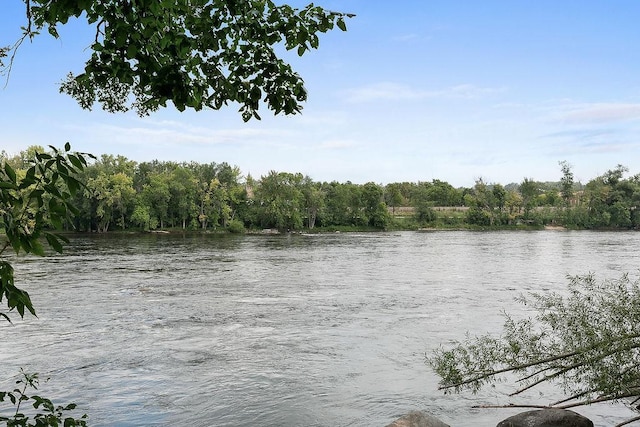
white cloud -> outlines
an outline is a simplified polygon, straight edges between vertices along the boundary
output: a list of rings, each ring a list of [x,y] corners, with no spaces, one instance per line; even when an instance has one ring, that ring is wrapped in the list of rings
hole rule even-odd
[[[575,105],[570,107],[565,111],[559,114],[558,119],[562,121],[573,123],[616,122],[634,120],[640,120],[640,104],[636,103],[597,103],[593,104],[589,104]]]
[[[462,84],[438,90],[428,91],[415,88],[408,85],[390,82],[382,82],[347,91],[346,99],[350,102],[357,103],[381,100],[410,100],[434,98],[465,99],[477,98],[497,93],[504,92],[504,88],[479,87],[471,84]]]
[[[351,148],[357,145],[354,140],[350,140],[332,139],[334,140],[329,140],[322,142],[319,146],[320,149],[335,150],[349,148]]]
[[[406,34],[393,37],[392,40],[398,42],[404,42],[418,39],[420,37],[416,34],[414,33],[412,34]]]
[[[289,136],[293,131],[267,128],[263,129],[246,127],[233,129],[212,129],[200,126],[196,126],[185,123],[170,121],[157,121],[152,123],[147,122],[143,125],[123,126],[95,123],[88,125],[66,127],[76,133],[81,134],[90,140],[96,140],[105,139],[117,144],[145,145],[146,144],[183,145],[187,144],[198,145],[240,144],[253,141],[271,141]]]

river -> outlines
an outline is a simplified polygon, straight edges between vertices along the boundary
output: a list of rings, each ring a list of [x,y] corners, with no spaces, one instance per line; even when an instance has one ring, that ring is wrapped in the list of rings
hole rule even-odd
[[[617,278],[625,271],[636,275],[640,233],[569,231],[503,232],[438,231],[432,232],[346,233],[311,235],[259,235],[231,236],[158,234],[73,236],[63,255],[15,258],[16,283],[30,292],[39,316],[0,325],[0,382],[7,390],[21,367],[52,379],[41,386],[42,395],[55,397],[58,402],[74,402],[89,415],[91,426],[384,426],[411,409],[425,410],[453,426],[492,426],[521,409],[471,409],[472,405],[518,403],[548,404],[559,396],[554,390],[546,389],[518,399],[507,397],[508,384],[473,394],[445,395],[437,389],[437,379],[423,361],[433,350],[471,333],[499,332],[502,324],[501,310],[519,314],[523,309],[512,300],[523,292],[563,290],[568,276],[593,272],[600,278]],[[634,414],[619,404],[577,409],[598,426],[611,426]]]

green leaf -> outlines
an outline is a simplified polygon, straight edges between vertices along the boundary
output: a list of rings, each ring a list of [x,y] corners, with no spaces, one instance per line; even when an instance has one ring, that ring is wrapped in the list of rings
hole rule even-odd
[[[2,188],[16,190],[18,189],[18,186],[15,184],[11,182],[6,182],[2,181],[4,182],[0,182],[0,188]]]
[[[12,167],[7,163],[5,161],[4,168],[5,172],[9,178],[13,183],[16,183],[16,174]]]
[[[30,239],[30,246],[31,244],[30,252],[38,256],[44,256],[45,254],[44,248],[40,242],[36,239]]]
[[[49,245],[52,249],[58,253],[62,253],[63,251],[63,247],[61,243],[59,241],[57,236],[51,233],[45,233],[45,237]]]
[[[24,182],[29,182],[34,181],[35,175],[35,166],[32,166],[27,170],[25,178],[21,184],[20,187],[23,188],[27,188],[23,186],[26,183]],[[29,185],[31,184],[27,184],[27,186]]]
[[[13,249],[16,254],[19,254],[21,248],[21,244],[20,240],[17,236],[13,236],[9,238],[9,240]],[[7,234],[9,233],[9,230],[6,230]]]
[[[75,155],[71,154],[70,154],[67,156],[72,165],[76,167],[77,169],[82,170],[84,166],[80,159]]]
[[[129,44],[127,47],[127,57],[130,59],[134,59],[136,56],[138,52],[138,49],[136,45],[134,44]]]
[[[65,179],[65,180],[70,192],[72,196],[76,195],[81,185],[79,181],[74,178],[70,176]]]
[[[116,30],[115,39],[115,44],[117,48],[121,48],[125,45],[128,35],[126,31],[126,30],[119,28]]]

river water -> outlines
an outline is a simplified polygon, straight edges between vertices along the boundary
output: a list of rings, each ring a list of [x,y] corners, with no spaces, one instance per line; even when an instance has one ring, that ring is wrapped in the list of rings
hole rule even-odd
[[[96,426],[383,426],[412,409],[426,410],[453,426],[491,426],[522,409],[471,409],[473,405],[517,403],[546,404],[558,399],[558,393],[550,388],[516,399],[507,397],[508,383],[476,394],[443,395],[424,359],[435,349],[471,333],[499,332],[503,321],[499,312],[522,313],[522,308],[512,300],[523,292],[561,290],[568,284],[565,276],[595,272],[599,278],[617,278],[622,272],[637,273],[640,232],[484,232],[442,231],[258,236],[164,235],[73,236],[64,254],[42,258],[24,257],[15,260],[16,282],[30,292],[39,316],[0,325],[0,382],[7,390],[21,367],[52,379],[41,386],[42,395],[55,397],[60,403],[74,401]],[[576,410],[592,419],[597,426],[611,426],[634,414],[621,405],[603,405]]]

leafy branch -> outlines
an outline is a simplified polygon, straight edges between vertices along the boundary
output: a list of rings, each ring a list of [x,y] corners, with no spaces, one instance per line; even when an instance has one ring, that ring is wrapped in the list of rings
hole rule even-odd
[[[0,392],[0,404],[8,401],[15,406],[15,412],[10,416],[0,415],[0,422],[6,422],[6,426],[25,427],[56,427],[60,426],[69,427],[83,427],[87,425],[86,422],[87,414],[83,415],[79,418],[74,418],[64,414],[77,408],[75,404],[61,405],[55,406],[50,399],[35,395],[30,396],[26,394],[28,389],[37,390],[39,385],[39,377],[37,373],[30,374],[21,370],[20,377],[15,383],[19,386],[11,391],[4,391]],[[32,401],[32,406],[36,411],[34,414],[28,415],[21,409],[22,403]],[[32,417],[34,422],[29,422]]]
[[[528,298],[522,297],[518,300],[537,312],[536,317],[515,320],[507,314],[502,335],[498,337],[489,336],[467,337],[465,341],[455,343],[451,349],[439,349],[427,361],[441,378],[440,390],[460,392],[465,389],[477,392],[482,386],[506,379],[505,374],[516,374],[519,387],[509,396],[513,396],[545,383],[556,383],[569,397],[548,406],[564,409],[589,404],[640,398],[640,279],[631,280],[627,274],[618,279],[598,282],[590,275],[569,277],[568,293],[531,294]]]
[[[63,244],[69,241],[64,235],[49,230],[53,228],[60,230],[78,210],[71,204],[72,198],[83,185],[74,176],[87,165],[86,157],[91,155],[70,152],[71,145],[67,142],[63,152],[51,146],[52,153],[36,152],[27,171],[17,171],[4,159],[0,164],[0,226],[4,231],[3,241],[0,245],[0,257],[10,246],[17,255],[21,252],[41,256],[45,255],[45,249],[41,242],[42,237],[55,252],[62,252]],[[36,316],[35,310],[28,293],[16,287],[14,283],[14,271],[10,262],[0,258],[0,303],[5,297],[9,311],[14,309],[24,318],[25,310]],[[10,321],[6,313],[0,312],[0,317]]]
[[[89,109],[97,102],[108,112],[120,112],[133,109],[145,116],[170,102],[179,110],[211,108],[216,110],[231,102],[239,104],[243,119],[259,118],[258,109],[262,101],[275,113],[295,114],[300,112],[307,95],[303,80],[277,53],[278,49],[294,50],[301,56],[320,45],[318,34],[337,28],[346,32],[346,19],[355,15],[327,10],[312,4],[300,9],[285,5],[277,5],[271,0],[155,0],[143,2],[124,1],[56,2],[41,0],[26,0],[27,22],[20,40],[5,52],[12,51],[8,68],[9,72],[16,52],[26,37],[31,38],[44,28],[55,38],[60,37],[56,28],[74,17],[86,19],[89,25],[95,25],[95,38],[90,47],[91,54],[81,74],[69,74],[61,85],[60,91],[73,97],[82,108]]]

